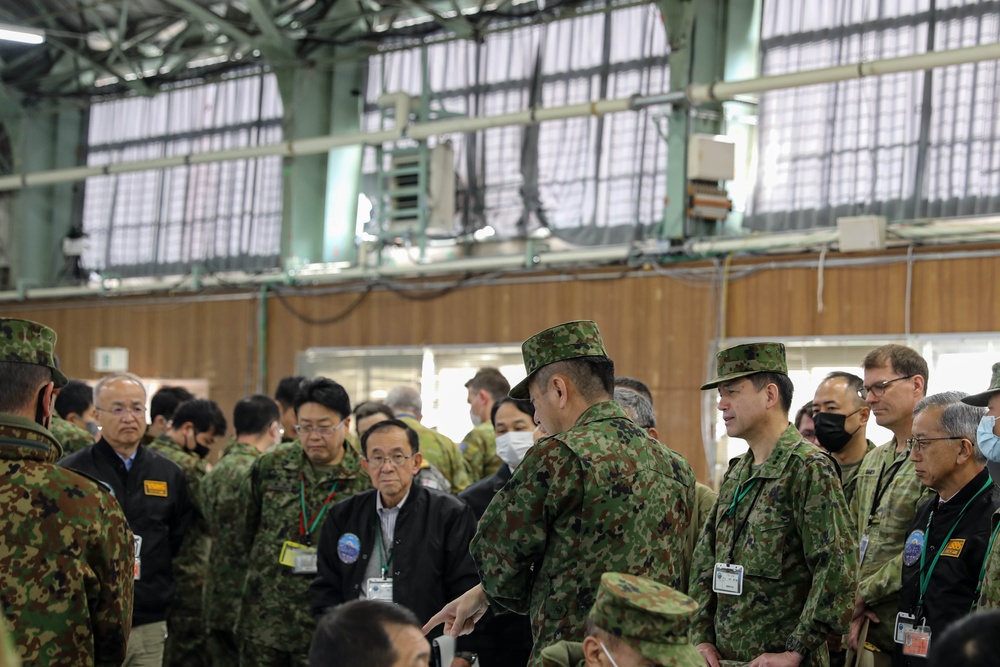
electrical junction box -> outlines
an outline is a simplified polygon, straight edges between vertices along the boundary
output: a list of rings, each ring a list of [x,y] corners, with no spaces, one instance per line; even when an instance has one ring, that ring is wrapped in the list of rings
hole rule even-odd
[[[839,251],[844,252],[856,252],[886,249],[886,234],[887,222],[884,216],[857,216],[855,217],[843,217],[837,218],[837,225],[839,233]]]
[[[129,352],[128,348],[94,348],[92,351],[91,362],[93,371],[104,372],[128,372]]]
[[[735,179],[735,143],[729,137],[720,135],[694,134],[689,138],[687,168],[687,180],[714,181],[712,182],[731,180]]]

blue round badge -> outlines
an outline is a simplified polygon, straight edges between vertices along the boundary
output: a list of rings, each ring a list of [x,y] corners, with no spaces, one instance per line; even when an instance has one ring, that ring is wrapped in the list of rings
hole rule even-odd
[[[350,564],[356,562],[360,554],[360,540],[355,534],[347,533],[341,536],[338,542],[337,550],[338,556],[343,563]]]
[[[913,566],[919,559],[923,548],[925,536],[923,531],[919,530],[915,530],[910,534],[906,540],[903,553],[903,561],[906,566]]]

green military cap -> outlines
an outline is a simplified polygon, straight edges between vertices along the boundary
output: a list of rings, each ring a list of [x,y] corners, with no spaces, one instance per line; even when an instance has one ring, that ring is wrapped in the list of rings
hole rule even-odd
[[[712,389],[725,382],[761,372],[771,372],[787,375],[787,369],[784,344],[774,342],[761,342],[734,346],[720,351],[717,355],[717,370],[716,377],[701,386],[701,390]]]
[[[67,384],[67,379],[59,369],[55,355],[56,333],[49,327],[32,321],[7,318],[0,318],[0,361],[38,365],[50,368],[55,387],[60,388]]]
[[[989,388],[984,392],[974,395],[967,396],[961,399],[962,402],[972,406],[983,407],[987,407],[990,399],[992,395],[1000,391],[1000,361],[992,366],[992,376]]]
[[[552,327],[534,335],[522,344],[522,353],[527,377],[510,390],[509,397],[517,399],[529,399],[528,386],[531,378],[542,367],[557,362],[577,358],[606,355],[602,339],[596,323],[588,320],[568,322]]]
[[[593,624],[602,630],[620,638],[646,658],[666,667],[704,667],[704,660],[687,638],[691,618],[699,607],[695,601],[672,588],[649,579],[633,575],[609,572],[602,575],[595,602],[588,616]]]

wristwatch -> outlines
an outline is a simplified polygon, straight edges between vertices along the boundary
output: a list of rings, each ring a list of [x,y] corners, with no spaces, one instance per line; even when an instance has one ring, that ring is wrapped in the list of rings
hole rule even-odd
[[[795,652],[800,654],[804,661],[809,653],[809,649],[800,641],[793,637],[789,637],[786,642],[785,649],[789,652]]]
[[[470,665],[474,667],[478,664],[478,654],[471,652],[457,652],[454,654],[454,658],[459,659],[463,659],[469,662]]]

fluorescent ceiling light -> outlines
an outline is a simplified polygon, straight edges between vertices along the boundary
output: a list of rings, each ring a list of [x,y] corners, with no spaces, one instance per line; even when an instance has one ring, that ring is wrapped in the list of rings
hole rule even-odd
[[[10,41],[28,44],[42,44],[45,40],[44,32],[33,28],[15,26],[7,24],[0,23],[0,40]]]

